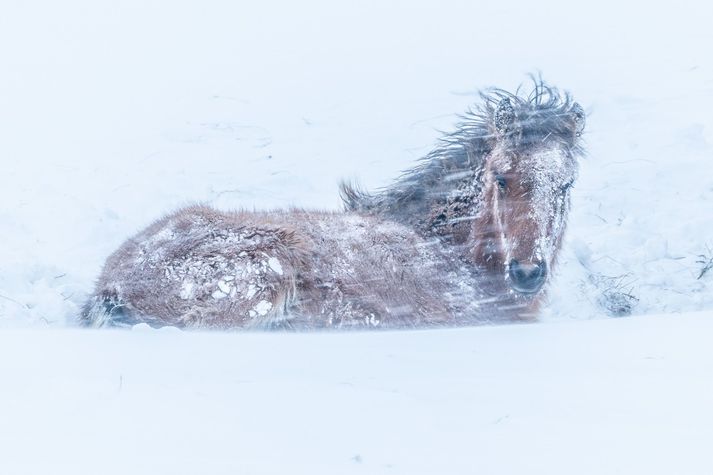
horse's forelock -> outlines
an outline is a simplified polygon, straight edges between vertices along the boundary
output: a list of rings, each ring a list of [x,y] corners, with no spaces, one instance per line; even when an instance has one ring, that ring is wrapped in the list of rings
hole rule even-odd
[[[489,130],[488,137],[492,148],[505,144],[511,152],[518,153],[524,151],[541,141],[556,140],[572,149],[577,153],[581,153],[580,139],[584,126],[585,114],[583,108],[572,100],[570,95],[537,79],[532,90],[528,95],[522,95],[518,92],[514,94],[500,89],[490,89],[481,93],[482,103],[474,113],[480,124],[485,124]]]

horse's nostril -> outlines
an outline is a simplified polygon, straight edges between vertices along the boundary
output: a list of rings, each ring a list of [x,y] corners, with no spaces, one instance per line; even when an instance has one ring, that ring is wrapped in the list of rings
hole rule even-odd
[[[538,291],[541,287],[545,280],[547,269],[546,263],[539,261],[529,264],[522,264],[516,260],[511,260],[509,267],[509,276],[511,283],[511,287],[518,292],[527,293],[533,293]]]

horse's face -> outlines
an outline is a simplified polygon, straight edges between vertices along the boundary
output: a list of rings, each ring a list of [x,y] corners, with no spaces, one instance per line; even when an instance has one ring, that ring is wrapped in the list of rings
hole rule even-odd
[[[508,99],[503,99],[494,112],[493,146],[486,159],[482,177],[483,199],[473,230],[480,237],[476,241],[475,258],[481,265],[502,276],[511,289],[522,295],[535,295],[541,290],[549,275],[564,232],[572,187],[577,175],[577,143],[583,127],[584,113],[576,103],[565,111],[558,111],[559,116],[533,116],[532,111],[520,111],[520,118]],[[557,130],[547,131],[548,126]]]

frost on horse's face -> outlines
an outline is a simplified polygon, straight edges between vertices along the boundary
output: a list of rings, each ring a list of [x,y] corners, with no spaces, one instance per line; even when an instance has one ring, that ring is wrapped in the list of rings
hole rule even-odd
[[[474,227],[481,236],[475,247],[475,258],[483,267],[501,276],[510,288],[522,296],[532,296],[539,292],[550,274],[564,233],[570,202],[570,192],[577,176],[578,167],[579,139],[582,129],[583,113],[576,103],[564,110],[548,111],[548,116],[537,110],[516,110],[506,97],[494,110],[492,148],[485,160],[485,165],[481,179],[483,183],[483,199]]]

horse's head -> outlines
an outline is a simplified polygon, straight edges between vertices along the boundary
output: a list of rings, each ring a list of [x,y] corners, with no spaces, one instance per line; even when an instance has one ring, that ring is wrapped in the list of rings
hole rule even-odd
[[[582,151],[580,143],[585,117],[583,109],[566,95],[562,96],[554,89],[539,85],[530,97],[522,98],[499,91],[485,97],[484,114],[489,124],[488,145],[481,176],[483,197],[473,227],[475,239],[474,259],[478,264],[503,278],[510,288],[521,295],[533,296],[539,292],[549,275],[563,236],[570,199],[570,192],[577,176],[578,164],[577,160]]]

